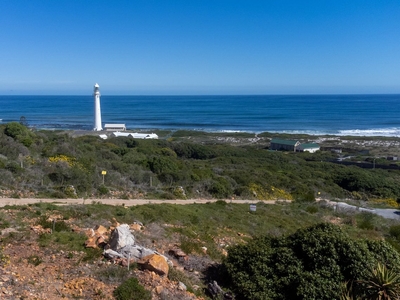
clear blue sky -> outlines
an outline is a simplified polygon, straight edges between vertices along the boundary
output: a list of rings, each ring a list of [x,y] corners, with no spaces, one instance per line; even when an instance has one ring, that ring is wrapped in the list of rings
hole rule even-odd
[[[75,0],[0,0],[0,94],[91,94],[94,83],[99,82],[102,94],[154,95],[165,94],[249,94],[400,93],[400,0],[317,0],[313,1],[287,0],[242,1],[228,0],[158,0],[107,1]]]

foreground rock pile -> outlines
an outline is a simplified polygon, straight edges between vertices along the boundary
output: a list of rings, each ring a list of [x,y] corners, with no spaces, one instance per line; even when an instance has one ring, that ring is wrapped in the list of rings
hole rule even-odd
[[[18,240],[9,237],[10,234],[15,234],[15,230],[3,231],[1,237],[3,247],[0,253],[0,299],[114,299],[113,292],[121,282],[111,279],[112,275],[124,271],[124,280],[134,275],[147,290],[152,292],[153,299],[199,299],[194,294],[187,291],[188,287],[182,282],[178,280],[169,280],[168,275],[171,269],[175,272],[182,272],[188,269],[185,265],[189,263],[191,258],[175,245],[163,254],[155,250],[141,246],[135,240],[134,232],[144,231],[145,229],[141,223],[137,222],[133,224],[118,224],[114,219],[114,224],[108,228],[100,225],[93,228],[83,229],[75,227],[72,229],[77,233],[84,233],[87,237],[85,246],[103,251],[103,255],[88,261],[84,261],[85,251],[61,251],[51,247],[39,247],[38,238],[42,235],[52,234],[50,230],[41,228],[41,226],[31,226],[31,235],[24,235]],[[190,275],[200,277],[201,273],[192,269]],[[201,289],[200,285],[192,285],[191,290]],[[204,260],[203,268],[210,262]]]

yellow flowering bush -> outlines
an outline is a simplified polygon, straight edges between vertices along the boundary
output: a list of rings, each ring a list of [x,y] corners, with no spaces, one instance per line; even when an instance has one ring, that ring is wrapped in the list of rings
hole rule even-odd
[[[257,199],[262,200],[279,200],[277,199],[293,200],[292,195],[285,191],[285,190],[277,188],[273,186],[268,187],[264,187],[260,185],[256,184],[250,184],[249,189],[250,191]]]
[[[27,155],[29,156],[25,156],[24,159],[25,164],[34,165],[36,163],[35,159],[31,156]]]
[[[83,171],[87,171],[87,170],[83,165],[78,162],[77,162],[76,158],[67,156],[65,155],[56,155],[58,156],[53,156],[48,158],[48,161],[53,164],[60,163],[58,162],[63,162],[67,164],[69,168],[70,167],[76,167]]]
[[[373,199],[371,202],[378,204],[382,204],[386,205],[390,207],[397,208],[399,207],[399,205],[396,200],[397,199],[391,198],[385,198],[383,199]]]
[[[50,163],[54,163],[63,162],[67,163],[70,168],[76,164],[76,159],[72,157],[69,157],[65,155],[56,155],[58,156],[53,156],[48,159]]]
[[[0,248],[0,265],[5,266],[9,264],[10,263],[10,259],[9,255],[4,254],[3,252],[4,250],[4,246]]]

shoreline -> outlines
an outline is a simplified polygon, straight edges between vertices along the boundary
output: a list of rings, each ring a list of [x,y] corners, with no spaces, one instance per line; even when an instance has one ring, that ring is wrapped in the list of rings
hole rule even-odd
[[[351,129],[341,130],[342,132],[329,132],[313,130],[293,131],[288,130],[274,131],[261,131],[226,129],[215,130],[177,128],[127,128],[125,132],[134,133],[136,132],[141,133],[148,132],[161,133],[161,136],[170,136],[176,133],[191,133],[194,135],[223,135],[225,136],[236,135],[269,136],[287,136],[291,137],[328,138],[357,139],[400,139],[400,134],[385,134],[385,132],[394,132],[393,128],[369,129],[362,130],[358,129]],[[77,135],[88,135],[111,134],[115,131],[108,131],[104,130],[100,131],[95,131],[88,129],[64,128],[58,128],[54,127],[50,128],[43,127],[27,126],[31,129],[39,131],[47,131],[72,132]],[[0,122],[0,124],[6,124],[9,122]]]

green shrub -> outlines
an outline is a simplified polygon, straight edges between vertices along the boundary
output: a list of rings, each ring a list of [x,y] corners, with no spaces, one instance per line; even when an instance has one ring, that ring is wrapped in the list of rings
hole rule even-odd
[[[43,262],[43,260],[36,255],[32,255],[27,258],[28,263],[33,265],[36,266],[37,266]]]
[[[97,188],[99,189],[97,189],[100,195],[107,195],[109,193],[109,189],[103,185],[102,185]]]
[[[4,132],[6,135],[11,137],[23,144],[24,146],[28,147],[33,143],[32,134],[27,127],[19,123],[15,122],[11,122],[6,125]]]
[[[188,254],[195,253],[201,253],[201,249],[202,245],[199,241],[188,238],[182,238],[180,247],[182,250],[184,252]]]
[[[213,181],[209,189],[209,191],[214,197],[219,198],[228,198],[232,195],[233,191],[232,187],[230,183],[227,179],[222,177],[218,177],[217,179]]]
[[[299,230],[295,233],[286,237],[275,238],[267,236],[254,239],[247,244],[235,246],[230,249],[224,263],[232,288],[240,299],[336,299],[341,288],[342,282],[352,281],[356,290],[362,288],[359,283],[368,278],[371,269],[379,262],[384,262],[389,269],[399,272],[400,256],[388,243],[381,241],[373,242],[360,240],[354,241],[337,226],[330,224],[320,224],[308,228]]]
[[[115,289],[113,293],[114,297],[118,300],[128,300],[135,299],[146,300],[150,300],[152,299],[151,292],[146,290],[142,285],[140,285],[137,279],[133,277],[131,277]]]
[[[318,207],[316,206],[307,206],[306,209],[306,211],[312,214],[314,214],[318,212]]]
[[[119,265],[110,265],[103,268],[101,268],[98,272],[97,270],[96,276],[102,281],[110,284],[111,283],[117,283],[115,282],[122,283],[128,277],[129,273],[128,269]],[[136,266],[134,266],[130,265],[131,269]]]
[[[394,225],[389,228],[389,235],[394,238],[400,242],[400,225]]]
[[[375,216],[371,213],[366,213],[364,212],[359,215],[359,221],[357,224],[357,226],[361,229],[370,230],[374,230],[375,227],[374,222]]]
[[[40,217],[37,223],[37,225],[41,225],[44,228],[49,228],[53,230],[53,228],[55,232],[63,232],[61,231],[67,232],[71,231],[70,227],[67,223],[62,220],[57,220],[53,221],[47,220],[47,217],[45,216],[41,216],[43,217]]]

